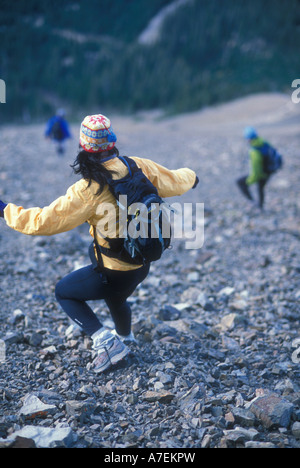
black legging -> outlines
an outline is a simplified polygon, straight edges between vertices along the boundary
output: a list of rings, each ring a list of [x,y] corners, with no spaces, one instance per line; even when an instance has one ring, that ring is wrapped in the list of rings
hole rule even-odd
[[[119,271],[105,270],[105,276],[94,269],[93,265],[89,265],[78,270],[72,272],[57,283],[55,292],[57,300],[63,309],[71,319],[81,326],[84,332],[91,336],[103,326],[92,309],[88,306],[86,302],[92,300],[105,300],[114,322],[117,333],[124,335],[128,335],[131,330],[131,309],[127,299],[134,291],[139,283],[145,279],[149,271],[149,264],[135,270],[127,271]]]
[[[253,201],[253,197],[246,182],[247,176],[244,176],[237,180],[237,183],[240,189],[246,198]],[[263,208],[265,196],[264,197],[264,192],[265,186],[268,181],[269,177],[267,177],[267,178],[259,180],[257,183],[258,190],[259,204],[259,208]]]

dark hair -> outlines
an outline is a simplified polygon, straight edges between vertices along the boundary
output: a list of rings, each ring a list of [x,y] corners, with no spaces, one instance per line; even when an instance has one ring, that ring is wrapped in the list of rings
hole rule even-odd
[[[110,171],[104,167],[102,161],[107,157],[115,155],[118,156],[120,151],[115,147],[105,153],[105,158],[98,153],[91,153],[81,149],[80,150],[74,162],[71,166],[76,174],[80,174],[84,179],[88,181],[88,188],[91,184],[93,180],[99,184],[99,188],[96,194],[100,194],[107,182],[107,178],[116,172],[114,171]]]

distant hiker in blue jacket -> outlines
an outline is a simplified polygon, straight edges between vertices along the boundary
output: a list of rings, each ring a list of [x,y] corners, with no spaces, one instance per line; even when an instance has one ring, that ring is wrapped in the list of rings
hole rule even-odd
[[[69,138],[71,138],[71,134],[70,132],[68,123],[65,118],[65,113],[63,109],[59,109],[56,114],[48,120],[45,132],[45,137],[51,139],[56,145],[56,150],[59,155],[63,155],[65,151],[65,141]]]

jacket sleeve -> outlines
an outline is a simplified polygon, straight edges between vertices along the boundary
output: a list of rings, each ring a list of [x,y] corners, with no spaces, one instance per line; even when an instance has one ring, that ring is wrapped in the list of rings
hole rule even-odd
[[[50,136],[54,121],[54,118],[53,117],[49,119],[46,125],[45,134],[46,137]]]
[[[9,202],[4,211],[4,217],[8,226],[15,230],[24,234],[33,235],[43,235],[48,236],[68,231],[84,223],[90,217],[94,210],[94,206],[92,201],[92,197],[82,189],[83,185],[81,180],[70,187],[65,195],[58,198],[49,205],[43,208],[35,207],[27,209]]]
[[[196,173],[192,170],[188,168],[183,168],[175,170],[171,170],[148,159],[132,158],[142,170],[144,173],[158,190],[159,195],[162,197],[169,197],[182,195],[194,186],[196,179]]]
[[[250,153],[250,174],[246,180],[246,183],[249,185],[253,184],[266,177],[266,175],[263,171],[263,166],[261,153],[257,150],[251,150]]]

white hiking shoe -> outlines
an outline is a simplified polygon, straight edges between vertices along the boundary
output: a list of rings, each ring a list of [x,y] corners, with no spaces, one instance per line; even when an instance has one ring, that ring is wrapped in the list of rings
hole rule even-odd
[[[132,331],[131,331],[129,335],[121,335],[117,333],[115,329],[110,332],[115,336],[116,336],[124,343],[137,343],[137,342]]]
[[[120,361],[130,353],[129,348],[116,336],[107,330],[105,330],[93,338],[93,348],[97,353],[97,355],[93,362],[94,370],[97,374],[98,373],[102,372]]]

